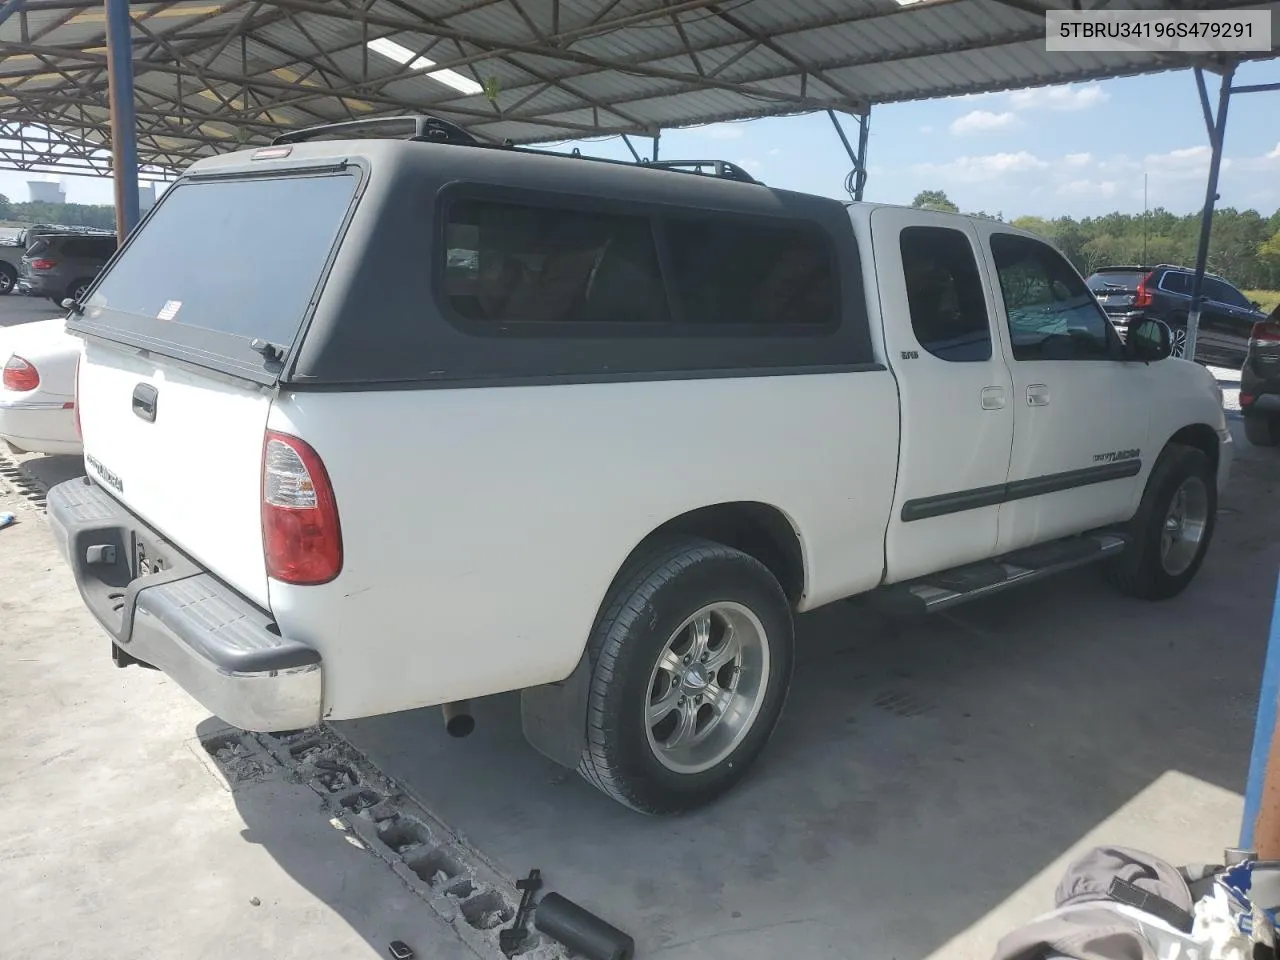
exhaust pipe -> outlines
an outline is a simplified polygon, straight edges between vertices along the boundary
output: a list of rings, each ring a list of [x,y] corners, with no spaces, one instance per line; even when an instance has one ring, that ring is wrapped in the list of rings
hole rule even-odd
[[[470,702],[466,700],[444,703],[442,707],[446,729],[449,735],[456,738],[462,738],[471,734],[475,727],[475,721],[470,709]]]

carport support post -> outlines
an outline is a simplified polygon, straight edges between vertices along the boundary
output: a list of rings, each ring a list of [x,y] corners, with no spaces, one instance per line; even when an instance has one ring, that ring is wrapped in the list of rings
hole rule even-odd
[[[1195,67],[1195,75],[1211,143],[1211,159],[1191,293],[1191,304],[1187,324],[1184,357],[1194,361],[1201,311],[1203,280],[1207,262],[1219,177],[1234,70],[1234,65],[1228,65],[1222,74],[1217,113],[1211,114],[1202,69]]]
[[[132,61],[131,19],[128,0],[106,0],[110,119],[114,179],[115,214],[118,242],[122,243],[139,219],[138,161]]]
[[[1242,850],[1256,850],[1262,860],[1280,859],[1280,733],[1277,729],[1277,722],[1280,718],[1280,603],[1280,583],[1278,581],[1265,663],[1262,677],[1245,799],[1239,846]]]

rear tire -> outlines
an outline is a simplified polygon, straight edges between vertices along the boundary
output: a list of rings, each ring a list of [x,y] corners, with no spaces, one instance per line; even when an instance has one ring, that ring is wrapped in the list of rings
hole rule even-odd
[[[1117,588],[1130,596],[1151,600],[1169,599],[1181,593],[1195,576],[1207,552],[1215,526],[1217,506],[1216,477],[1208,457],[1199,449],[1179,444],[1169,444],[1160,454],[1150,476],[1137,512],[1127,527],[1133,543],[1107,567],[1108,575]]]
[[[1170,316],[1168,323],[1171,333],[1171,356],[1185,359],[1188,317],[1182,313]]]
[[[8,263],[0,262],[0,296],[7,295],[13,291],[16,285],[17,279],[17,271]]]
[[[1252,415],[1245,414],[1244,419],[1246,437],[1252,445],[1262,447],[1272,447],[1280,445],[1280,417]]]
[[[593,668],[588,706],[587,743],[577,769],[588,782],[621,803],[646,814],[675,814],[705,805],[738,783],[764,748],[781,714],[791,677],[793,639],[791,610],[781,586],[765,566],[747,554],[708,540],[681,537],[660,543],[628,565],[606,599],[587,648]]]
[[[75,281],[67,287],[66,296],[78,302],[82,302],[85,294],[93,282],[92,278],[86,278]],[[61,298],[57,302],[61,305]]]

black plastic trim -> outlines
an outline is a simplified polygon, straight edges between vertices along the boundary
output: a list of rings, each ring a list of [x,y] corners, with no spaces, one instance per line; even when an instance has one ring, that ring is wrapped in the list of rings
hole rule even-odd
[[[743,379],[763,377],[820,375],[850,373],[885,372],[889,368],[880,362],[809,365],[792,367],[715,368],[702,370],[651,371],[496,377],[452,378],[360,382],[290,381],[288,389],[311,392],[368,392],[406,390],[489,388],[528,386],[547,386],[724,379]]]
[[[1069,471],[995,485],[911,500],[903,504],[901,518],[903,522],[911,522],[976,509],[1099,483],[1136,476],[1142,470],[1142,460],[1135,459]]]

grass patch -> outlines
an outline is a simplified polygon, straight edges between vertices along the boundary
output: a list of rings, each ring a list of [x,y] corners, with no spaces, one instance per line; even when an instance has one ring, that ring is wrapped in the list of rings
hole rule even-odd
[[[1280,290],[1247,290],[1242,292],[1247,298],[1260,304],[1263,311],[1269,313],[1275,309],[1280,303]]]

